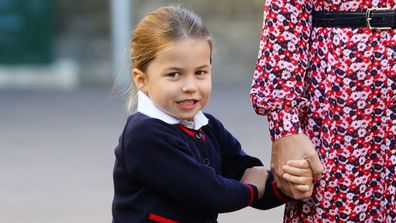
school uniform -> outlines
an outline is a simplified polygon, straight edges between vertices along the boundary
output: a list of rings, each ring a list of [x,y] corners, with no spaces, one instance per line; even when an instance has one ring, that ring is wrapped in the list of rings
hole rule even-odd
[[[180,121],[156,108],[149,98],[141,92],[139,92],[138,112],[130,116],[115,150],[114,183],[115,193],[113,203],[113,223],[121,223],[160,222],[164,223],[177,222],[216,222],[218,213],[235,211],[250,205],[262,209],[269,209],[283,204],[287,201],[287,197],[277,190],[271,172],[266,184],[265,194],[261,199],[257,199],[258,193],[257,189],[254,185],[244,184],[239,182],[246,168],[257,166],[262,166],[261,160],[246,154],[241,148],[240,144],[223,126],[220,121],[209,114],[199,112],[192,122]]]

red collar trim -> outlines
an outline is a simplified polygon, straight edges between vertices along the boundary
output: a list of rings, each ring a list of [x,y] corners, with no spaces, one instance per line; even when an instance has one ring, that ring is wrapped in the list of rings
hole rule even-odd
[[[181,124],[176,125],[183,131],[189,135],[195,138],[201,139],[204,140],[206,139],[205,135],[200,128],[198,131],[199,136],[200,134],[199,138],[197,135],[197,131],[192,131],[194,130],[189,129],[183,125]]]

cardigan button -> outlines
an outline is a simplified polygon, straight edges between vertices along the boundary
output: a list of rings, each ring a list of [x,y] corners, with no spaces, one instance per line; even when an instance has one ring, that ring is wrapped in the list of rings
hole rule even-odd
[[[201,139],[203,136],[204,135],[200,132],[197,132],[196,135],[195,135],[197,139]]]
[[[209,158],[204,158],[203,163],[205,166],[209,166],[210,162]]]

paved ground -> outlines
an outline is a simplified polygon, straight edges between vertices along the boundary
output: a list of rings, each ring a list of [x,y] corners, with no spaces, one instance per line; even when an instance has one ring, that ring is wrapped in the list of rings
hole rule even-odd
[[[45,91],[0,91],[0,223],[106,223],[111,221],[111,204],[113,192],[112,177],[112,169],[114,160],[113,149],[116,144],[127,114],[120,99],[114,97],[109,89],[91,89],[69,92]],[[268,165],[270,151],[266,120],[254,113],[248,100],[249,82],[236,85],[215,84],[213,95],[206,110],[222,120],[224,125],[239,139],[249,153],[258,156]],[[267,211],[259,211],[249,208],[234,213],[222,214],[218,222],[231,223],[249,222],[247,223],[281,222],[283,207]]]

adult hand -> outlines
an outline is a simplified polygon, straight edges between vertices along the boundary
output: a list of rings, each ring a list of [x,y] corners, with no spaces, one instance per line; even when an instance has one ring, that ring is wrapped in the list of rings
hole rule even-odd
[[[298,190],[294,187],[287,181],[282,178],[284,172],[282,168],[289,160],[305,159],[308,161],[313,173],[314,179],[319,180],[324,169],[321,163],[318,155],[313,144],[308,137],[304,134],[297,134],[283,137],[272,143],[271,169],[277,183],[277,187],[281,189],[283,193],[297,200],[303,199],[311,196],[313,188],[313,185],[307,192],[303,192]]]

